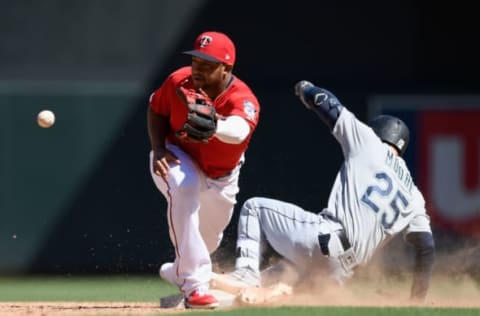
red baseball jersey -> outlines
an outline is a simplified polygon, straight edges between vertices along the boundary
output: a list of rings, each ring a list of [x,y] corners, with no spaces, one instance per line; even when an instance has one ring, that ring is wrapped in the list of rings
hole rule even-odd
[[[230,86],[214,100],[213,104],[217,112],[225,117],[234,115],[244,118],[250,126],[250,133],[242,143],[238,144],[231,144],[225,143],[214,137],[210,139],[208,143],[203,143],[191,142],[187,140],[182,140],[175,136],[175,133],[181,129],[185,122],[187,114],[187,107],[176,94],[176,89],[180,86],[193,90],[193,84],[191,78],[191,67],[187,66],[179,69],[172,73],[164,82],[161,87],[154,92],[150,98],[150,105],[153,111],[160,115],[169,117],[170,127],[170,131],[167,140],[171,143],[178,145],[195,160],[208,177],[215,178],[225,175],[237,166],[243,153],[247,148],[253,132],[258,124],[260,108],[258,100],[248,86],[238,78],[234,76]]]

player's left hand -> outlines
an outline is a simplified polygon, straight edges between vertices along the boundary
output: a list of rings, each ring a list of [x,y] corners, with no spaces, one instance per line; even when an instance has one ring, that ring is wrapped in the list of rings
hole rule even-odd
[[[198,91],[191,89],[186,89],[182,87],[177,89],[177,93],[187,106],[188,112],[183,128],[177,132],[177,137],[185,140],[199,142],[206,142],[216,133],[218,116],[211,100],[203,91],[198,92]]]
[[[298,82],[295,86],[295,93],[300,99],[307,109],[311,109],[324,105],[328,108],[334,107],[341,106],[341,104],[337,97],[331,92],[323,88],[316,86],[310,82],[305,80],[303,80]]]
[[[305,80],[303,80],[298,82],[295,85],[295,95],[299,97],[301,101],[305,106],[307,109],[311,109],[311,106],[307,100],[306,101],[305,92],[306,90],[311,88],[315,86],[310,82]]]

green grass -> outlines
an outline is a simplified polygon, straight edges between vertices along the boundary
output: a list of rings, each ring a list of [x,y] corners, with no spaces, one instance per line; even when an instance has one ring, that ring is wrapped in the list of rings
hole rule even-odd
[[[404,315],[413,316],[478,316],[480,313],[480,309],[450,309],[428,308],[394,308],[352,307],[283,307],[285,308],[255,309],[241,309],[226,311],[213,311],[201,313],[204,315],[239,316],[245,315],[252,316],[311,316],[315,315],[328,316],[406,316]],[[186,315],[192,313],[182,313],[177,315]]]
[[[156,276],[147,277],[143,276],[95,276],[89,277],[47,276],[8,277],[0,277],[0,302],[136,302],[157,303],[160,297],[178,293],[176,288],[162,281]],[[459,316],[480,315],[480,308],[397,307],[312,307],[288,306],[290,307],[266,308],[241,308],[211,311],[191,311],[176,313],[174,315],[188,315],[200,313],[204,315],[238,316],[242,315],[263,316],[307,316],[311,315],[340,316],[395,316],[399,315],[418,316]],[[436,282],[432,288],[432,293],[452,293],[447,295],[470,298],[475,301],[480,299],[479,292],[474,288],[458,287],[450,282]],[[359,297],[368,296],[367,286],[372,285],[361,282],[353,285],[354,292],[359,293]],[[385,284],[391,293],[405,292],[408,288],[403,284]],[[158,312],[148,313],[148,315],[162,315],[166,313],[159,308]],[[102,315],[126,315],[120,311],[115,314],[108,314],[102,313]],[[465,288],[465,292],[460,292],[461,288]]]
[[[47,276],[43,277],[0,277],[0,301],[84,301],[113,301],[136,302],[153,302],[158,301],[161,296],[172,294],[177,292],[176,288],[162,281],[157,277],[114,276],[88,277]]]

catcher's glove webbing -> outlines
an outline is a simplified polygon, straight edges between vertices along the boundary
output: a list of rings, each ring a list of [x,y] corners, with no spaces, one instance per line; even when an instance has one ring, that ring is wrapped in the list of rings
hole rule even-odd
[[[214,135],[217,127],[217,118],[216,111],[210,98],[205,94],[192,89],[186,89],[182,87],[179,87],[176,92],[186,105],[188,110],[187,117],[182,129],[176,133],[178,138],[200,142],[208,142],[208,139]]]

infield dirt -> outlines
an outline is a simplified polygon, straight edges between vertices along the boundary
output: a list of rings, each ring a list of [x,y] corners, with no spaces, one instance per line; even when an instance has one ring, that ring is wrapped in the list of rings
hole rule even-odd
[[[375,284],[366,284],[356,283],[351,286],[340,287],[330,286],[317,289],[304,287],[298,290],[286,299],[281,297],[265,305],[266,307],[281,306],[342,306],[403,307],[410,306],[437,307],[480,308],[480,290],[477,284],[466,277],[460,280],[450,281],[440,277],[433,280],[431,289],[424,303],[414,303],[408,300],[408,290],[409,282],[400,281],[396,283],[381,281]],[[136,315],[161,314],[173,314],[185,311],[181,309],[160,309],[158,302],[0,302],[0,315],[25,315],[32,316],[49,315],[56,316],[65,315],[69,316],[86,315]]]

